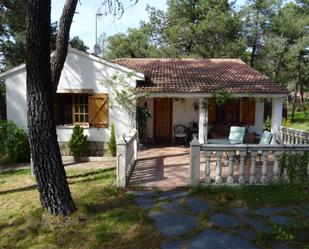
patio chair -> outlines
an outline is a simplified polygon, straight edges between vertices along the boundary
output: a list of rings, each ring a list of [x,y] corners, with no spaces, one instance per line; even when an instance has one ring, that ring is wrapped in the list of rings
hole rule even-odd
[[[259,145],[266,145],[270,144],[272,139],[273,135],[272,133],[268,131],[264,131],[261,138],[259,142]],[[257,153],[260,157],[260,163],[261,161],[262,151],[258,151]]]
[[[229,135],[228,139],[230,144],[243,144],[243,142],[245,135],[246,129],[245,127],[231,126]]]
[[[185,144],[187,141],[187,130],[185,126],[183,125],[176,125],[173,127],[175,139],[183,139]]]

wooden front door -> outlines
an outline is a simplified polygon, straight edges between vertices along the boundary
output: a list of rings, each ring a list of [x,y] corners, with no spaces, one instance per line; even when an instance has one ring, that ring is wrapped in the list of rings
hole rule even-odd
[[[157,142],[169,142],[171,141],[172,133],[172,99],[166,98],[156,98],[158,99],[154,99],[154,140]]]

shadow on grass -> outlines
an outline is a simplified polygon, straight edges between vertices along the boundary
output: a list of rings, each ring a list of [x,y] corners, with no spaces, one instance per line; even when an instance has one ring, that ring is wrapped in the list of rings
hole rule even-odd
[[[31,174],[31,170],[27,168],[22,168],[24,169],[6,169],[0,170],[0,176],[4,176],[17,175],[29,175]]]
[[[2,191],[0,191],[0,195],[9,194],[19,192],[28,191],[32,190],[37,189],[37,185],[31,185],[29,186],[23,187],[21,188],[13,189]]]
[[[73,174],[67,173],[67,179],[74,178],[78,178],[91,176],[95,175],[109,172],[112,172],[116,169],[112,168],[108,168],[110,169],[102,169],[98,170],[88,171],[84,173]]]

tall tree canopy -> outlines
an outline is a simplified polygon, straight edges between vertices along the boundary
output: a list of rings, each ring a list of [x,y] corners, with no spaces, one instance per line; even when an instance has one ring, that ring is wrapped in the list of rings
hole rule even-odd
[[[159,10],[149,6],[147,7],[149,22],[141,22],[140,28],[128,30],[127,34],[117,34],[107,38],[107,44],[104,56],[110,59],[125,57],[192,57],[211,58],[216,57],[223,58],[228,57],[241,58],[253,67],[264,73],[276,81],[286,86],[292,91],[299,92],[303,97],[303,92],[309,90],[309,65],[308,61],[309,47],[309,5],[308,0],[300,0],[286,2],[281,0],[248,0],[239,8],[235,8],[234,2],[223,0],[169,0],[167,3],[168,7],[166,11]]]
[[[130,38],[139,38],[132,36],[140,33],[140,37],[144,33],[143,40],[143,47],[144,51],[140,55],[145,57],[151,57],[154,55],[160,55],[164,57],[194,56],[203,57],[240,57],[244,52],[246,48],[245,41],[241,35],[242,28],[241,17],[227,0],[170,0],[168,3],[168,10],[164,12],[148,6],[149,19],[149,23],[142,23],[140,29],[129,30],[127,35],[119,34],[109,37],[108,41],[107,54],[115,57],[121,57],[130,54],[131,46],[128,46],[124,43],[135,43]],[[130,57],[136,56],[135,51],[141,52],[138,46]],[[125,47],[117,53],[112,52],[120,47]],[[149,53],[145,50],[152,50]]]

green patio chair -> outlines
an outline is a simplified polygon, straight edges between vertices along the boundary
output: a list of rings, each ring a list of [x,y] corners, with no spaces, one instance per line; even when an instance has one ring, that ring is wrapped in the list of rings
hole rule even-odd
[[[270,144],[272,139],[273,135],[272,133],[268,131],[264,131],[261,138],[259,142],[259,145],[266,145]],[[260,161],[261,163],[261,159],[262,151],[258,151],[257,153],[260,157]]]
[[[246,129],[245,127],[231,126],[229,135],[228,139],[230,144],[243,144],[243,142],[245,135]]]

